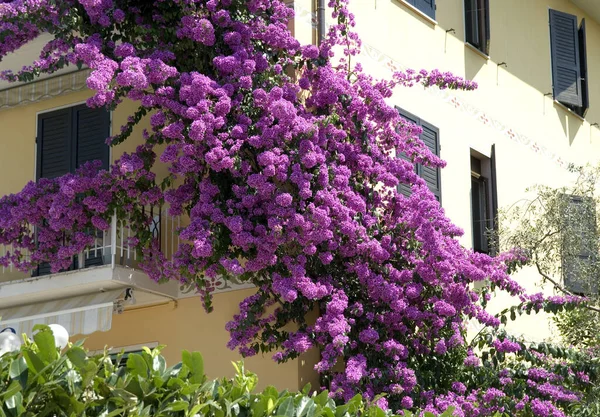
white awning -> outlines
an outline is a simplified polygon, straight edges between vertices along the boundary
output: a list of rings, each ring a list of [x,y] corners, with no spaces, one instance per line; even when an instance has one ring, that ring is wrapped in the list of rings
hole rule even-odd
[[[0,330],[8,327],[13,328],[18,335],[24,333],[31,335],[35,324],[59,324],[66,328],[70,335],[89,334],[99,331],[107,331],[111,328],[114,302],[122,296],[124,289],[117,289],[108,291],[49,301],[34,304],[17,306],[0,310]]]

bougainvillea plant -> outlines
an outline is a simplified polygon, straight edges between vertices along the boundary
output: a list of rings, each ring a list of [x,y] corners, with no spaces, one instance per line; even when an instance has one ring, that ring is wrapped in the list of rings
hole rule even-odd
[[[591,367],[573,352],[547,352],[538,346],[527,347],[498,334],[502,319],[485,312],[485,298],[470,289],[471,282],[487,280],[494,287],[520,298],[522,310],[569,308],[581,301],[577,297],[547,299],[527,293],[507,275],[507,267],[521,258],[516,251],[493,257],[463,249],[455,238],[463,232],[452,224],[413,166],[416,162],[438,167],[445,165],[419,140],[420,128],[400,118],[389,102],[393,88],[419,84],[429,88],[475,89],[476,84],[437,70],[394,72],[389,81],[372,79],[355,61],[361,47],[346,0],[329,1],[335,23],[320,46],[301,45],[286,28],[294,12],[279,0],[62,0],[17,0],[0,3],[0,56],[5,57],[43,32],[54,36],[31,66],[1,75],[7,81],[29,81],[70,64],[91,69],[86,85],[95,92],[87,106],[114,109],[126,98],[140,104],[118,136],[107,139],[111,146],[126,141],[142,118],[149,117],[151,125],[136,153],[123,155],[107,172],[90,163],[74,174],[28,184],[23,191],[0,200],[0,242],[14,247],[1,261],[28,270],[45,261],[56,271],[69,267],[73,257],[94,240],[94,228],[107,230],[111,214],[129,215],[138,235],[131,242],[143,257],[142,268],[156,281],[171,279],[196,287],[210,309],[210,288],[205,287],[205,277],[232,277],[255,284],[258,291],[240,304],[240,311],[227,326],[231,336],[229,347],[247,355],[274,350],[277,362],[293,358],[317,346],[322,358],[316,366],[335,398],[348,399],[358,393],[386,408],[440,411],[455,405],[455,415],[484,416],[499,410],[529,416],[559,416],[588,389]],[[184,215],[190,222],[179,230],[181,242],[176,253],[167,256],[147,230],[146,205],[168,205],[170,216]],[[466,321],[477,320],[491,330],[477,340],[479,347],[465,344]],[[169,176],[159,183],[152,169],[157,161],[168,166]],[[411,185],[412,193],[407,198],[396,190],[400,183]],[[304,319],[313,310],[320,312],[315,323]]]

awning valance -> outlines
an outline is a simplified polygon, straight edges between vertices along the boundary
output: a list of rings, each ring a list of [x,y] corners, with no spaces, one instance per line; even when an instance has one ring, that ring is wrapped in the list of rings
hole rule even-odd
[[[38,324],[59,324],[66,328],[70,335],[89,334],[98,331],[106,331],[111,328],[114,302],[122,297],[124,289],[117,289],[108,291],[89,294],[26,305],[15,306],[0,310],[0,329],[9,327],[14,329],[18,335],[24,333],[31,335],[34,326]]]

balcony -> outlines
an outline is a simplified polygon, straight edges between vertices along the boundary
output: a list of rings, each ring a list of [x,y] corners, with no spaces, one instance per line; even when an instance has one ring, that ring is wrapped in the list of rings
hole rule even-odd
[[[55,322],[65,325],[71,334],[87,334],[100,330],[108,330],[113,312],[120,313],[127,304],[146,305],[177,299],[179,294],[179,283],[174,281],[161,284],[156,283],[138,268],[139,258],[134,248],[129,245],[129,238],[135,236],[128,219],[118,218],[115,212],[112,217],[109,231],[97,231],[94,243],[72,259],[71,268],[51,275],[49,265],[42,265],[30,274],[25,274],[8,265],[0,268],[0,327],[16,327],[19,332],[30,333],[34,325]],[[155,238],[159,239],[163,253],[169,257],[176,251],[179,244],[177,230],[181,225],[181,218],[168,216],[166,212],[155,209],[156,213],[149,211],[152,222],[150,229]],[[13,252],[12,246],[1,245],[0,255]]]

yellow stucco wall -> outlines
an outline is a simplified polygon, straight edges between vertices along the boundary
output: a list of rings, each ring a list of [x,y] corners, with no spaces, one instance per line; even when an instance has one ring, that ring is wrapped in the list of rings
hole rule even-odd
[[[105,332],[97,332],[86,338],[86,347],[91,350],[100,350],[106,347],[123,347],[141,344],[158,343],[167,347],[162,351],[168,363],[173,364],[179,362],[182,349],[199,351],[204,355],[206,373],[210,377],[231,376],[233,372],[232,361],[240,360],[241,356],[225,347],[230,337],[224,326],[239,310],[237,305],[254,290],[241,290],[215,294],[214,299],[214,311],[208,314],[204,310],[199,296],[155,306],[132,308],[119,315],[114,315],[111,331]],[[271,358],[271,354],[259,355],[244,360],[247,368],[259,375],[259,387],[274,385],[279,389],[298,389],[310,382],[313,388],[318,387],[318,380],[312,369],[317,360],[317,352],[313,351],[299,359],[278,365]]]

